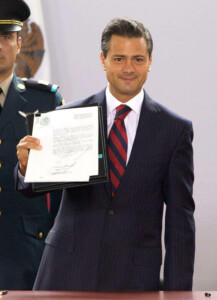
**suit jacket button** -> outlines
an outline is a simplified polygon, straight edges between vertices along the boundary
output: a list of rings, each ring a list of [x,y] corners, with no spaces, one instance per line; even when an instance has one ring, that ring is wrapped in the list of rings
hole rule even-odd
[[[43,233],[41,231],[38,235],[41,240],[43,237]]]
[[[114,210],[112,210],[110,209],[108,213],[109,215],[113,216],[114,214]]]

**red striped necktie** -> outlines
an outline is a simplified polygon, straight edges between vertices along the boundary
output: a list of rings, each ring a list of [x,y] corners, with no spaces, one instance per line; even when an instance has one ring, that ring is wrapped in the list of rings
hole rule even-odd
[[[125,125],[124,120],[125,118],[131,110],[131,108],[125,105],[121,105],[116,108],[116,113],[114,122],[109,135],[108,144],[109,163],[110,167],[110,176],[112,196],[113,198],[120,183],[121,178],[125,172],[127,157],[127,151],[128,143]]]

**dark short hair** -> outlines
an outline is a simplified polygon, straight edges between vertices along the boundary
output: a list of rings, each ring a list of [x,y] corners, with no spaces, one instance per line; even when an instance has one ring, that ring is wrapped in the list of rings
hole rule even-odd
[[[150,33],[148,29],[144,27],[142,23],[130,18],[113,18],[108,24],[105,28],[102,33],[101,42],[101,49],[104,56],[105,57],[106,57],[110,47],[110,40],[112,35],[116,35],[130,38],[135,37],[142,37],[146,40],[149,57],[151,56],[153,48],[153,41]]]

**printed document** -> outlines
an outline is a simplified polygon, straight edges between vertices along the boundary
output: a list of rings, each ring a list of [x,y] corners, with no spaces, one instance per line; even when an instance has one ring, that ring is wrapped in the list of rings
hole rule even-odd
[[[78,182],[89,181],[90,176],[98,175],[98,150],[99,128],[98,106],[90,106],[88,107],[84,107],[64,109],[54,111],[46,113],[36,114],[34,116],[32,136],[38,138],[42,147],[42,151],[30,150],[25,182]]]

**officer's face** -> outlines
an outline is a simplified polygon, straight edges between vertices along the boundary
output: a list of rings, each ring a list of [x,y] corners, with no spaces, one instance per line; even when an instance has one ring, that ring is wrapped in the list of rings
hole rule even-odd
[[[106,57],[106,59],[101,52],[101,60],[103,68],[106,72],[107,78],[109,82],[109,87],[111,92],[118,100],[122,102],[126,102],[138,94],[141,90],[147,78],[147,74],[150,69],[152,57],[149,58],[149,54],[147,48],[147,44],[144,38],[140,37],[132,38],[124,37],[116,35],[112,35],[110,42],[110,47]]]
[[[14,70],[14,66],[17,54],[20,52],[21,44],[21,38],[18,38],[16,32],[0,32],[0,79],[1,81],[7,78],[13,71]]]

